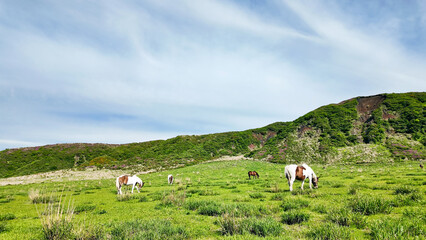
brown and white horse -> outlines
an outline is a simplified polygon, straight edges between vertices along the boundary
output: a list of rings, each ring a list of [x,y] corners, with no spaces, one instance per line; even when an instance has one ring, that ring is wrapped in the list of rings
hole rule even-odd
[[[249,171],[248,174],[249,179],[251,179],[251,176],[253,176],[253,178],[257,178],[255,177],[259,178],[259,174],[255,171]]]
[[[288,181],[289,187],[291,192],[293,189],[293,184],[295,180],[299,180],[302,181],[301,189],[303,190],[304,181],[307,177],[309,180],[309,185],[311,190],[312,188],[312,183],[314,186],[314,188],[318,188],[318,181],[319,177],[317,177],[313,170],[307,165],[306,164],[298,165],[293,164],[291,165],[287,165],[285,168],[285,174]]]
[[[136,186],[137,191],[140,192],[139,189],[141,189],[144,184],[140,178],[135,175],[133,176],[126,175],[122,175],[116,178],[116,185],[118,193],[118,194],[122,194],[122,193],[121,189],[123,185],[132,185],[132,194],[135,187]]]
[[[173,175],[169,174],[171,175],[168,175],[168,184],[171,184],[169,185],[173,184]]]

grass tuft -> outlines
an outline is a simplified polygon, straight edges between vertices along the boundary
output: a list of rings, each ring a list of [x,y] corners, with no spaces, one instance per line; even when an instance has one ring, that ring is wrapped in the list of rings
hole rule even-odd
[[[372,239],[409,239],[420,238],[424,237],[426,233],[424,226],[424,222],[417,220],[410,220],[403,218],[398,219],[380,219],[375,221],[370,224],[371,234]]]
[[[11,220],[15,219],[17,217],[13,214],[11,213],[7,213],[5,214],[1,214],[0,217],[0,221],[4,221]]]
[[[327,224],[322,224],[319,226],[311,227],[311,228],[307,234],[308,237],[314,239],[322,239],[335,240],[346,239],[350,239],[350,229],[347,227],[341,226],[331,223],[325,223]]]
[[[150,239],[154,240],[159,239],[188,239],[189,235],[188,231],[184,227],[172,225],[170,221],[166,220],[157,219],[145,220],[147,221],[136,220],[124,223],[119,223],[113,224],[111,232],[111,239]]]
[[[310,217],[310,214],[304,212],[300,212],[297,210],[293,210],[286,212],[282,215],[281,220],[281,222],[289,225],[298,224],[305,221],[308,221]]]
[[[365,195],[358,195],[351,199],[348,203],[349,208],[354,212],[358,212],[364,215],[370,215],[380,213],[390,213],[392,206],[392,201],[387,200],[380,197]]]

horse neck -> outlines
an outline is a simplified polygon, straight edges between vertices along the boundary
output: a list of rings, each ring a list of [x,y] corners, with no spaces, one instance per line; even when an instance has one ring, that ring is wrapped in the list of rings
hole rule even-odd
[[[315,172],[311,170],[311,172],[312,178],[316,179],[317,177],[315,173],[313,173]]]

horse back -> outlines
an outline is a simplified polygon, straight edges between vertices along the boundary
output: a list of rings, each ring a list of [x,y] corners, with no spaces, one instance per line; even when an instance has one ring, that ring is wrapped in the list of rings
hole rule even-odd
[[[302,181],[306,178],[303,173],[303,170],[306,170],[306,168],[302,166],[297,166],[296,169],[296,173],[295,171],[297,181],[298,180],[302,180]]]
[[[125,175],[121,175],[123,176],[118,177],[118,183],[119,181],[120,185],[124,185],[122,184],[126,185],[128,183],[129,177],[130,176]]]

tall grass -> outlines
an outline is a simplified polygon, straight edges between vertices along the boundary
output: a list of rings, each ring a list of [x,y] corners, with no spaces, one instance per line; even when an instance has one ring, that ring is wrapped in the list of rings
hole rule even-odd
[[[350,225],[351,213],[347,208],[338,208],[340,209],[335,209],[331,210],[327,216],[327,220],[329,220],[341,226],[348,226]]]
[[[237,218],[234,214],[224,213],[222,217],[218,219],[218,223],[220,227],[220,231],[222,235],[228,235],[247,234],[247,233],[263,237],[272,236],[277,236],[282,233],[283,229],[280,224],[271,217],[265,218],[256,218],[252,217],[248,218],[245,217],[241,218]]]
[[[403,218],[397,219],[380,219],[375,221],[370,224],[371,234],[372,239],[409,239],[418,238],[420,239],[425,237],[426,232],[424,222],[417,219],[410,220]]]
[[[286,198],[288,199],[284,199],[281,205],[280,205],[283,210],[286,211],[294,209],[298,209],[308,207],[309,205],[309,201],[302,199],[296,199]]]
[[[136,220],[128,222],[122,223],[116,223],[111,226],[111,239],[118,240],[123,239],[150,239],[154,240],[159,239],[188,239],[189,235],[188,231],[184,227],[178,226],[174,226],[171,222],[167,220],[156,219],[146,220],[147,221]]]
[[[417,189],[407,185],[403,185],[401,186],[397,186],[394,190],[394,194],[409,194],[414,193],[419,191]]]
[[[30,189],[28,195],[30,199],[33,204],[42,203],[49,203],[58,202],[59,200],[59,199],[56,195],[39,192],[41,191],[38,189]]]
[[[179,206],[177,207],[183,206],[184,203],[186,198],[186,193],[184,192],[178,192],[173,191],[169,192],[164,192],[160,205],[163,206],[169,207],[172,206]]]
[[[7,231],[8,230],[7,226],[5,222],[0,222],[0,234]]]
[[[45,209],[44,214],[41,214],[40,217],[43,233],[43,238],[52,240],[61,239],[74,239],[73,230],[73,223],[72,221],[74,213],[74,207],[69,200],[67,207],[61,202],[58,204],[54,204],[53,202],[49,202]]]
[[[319,226],[312,226],[307,234],[308,237],[312,239],[322,239],[333,240],[350,239],[350,229],[347,227],[341,226],[331,223],[325,223],[327,224],[322,224]]]
[[[348,205],[352,211],[362,213],[360,214],[369,215],[380,213],[388,213],[391,211],[392,205],[392,201],[384,199],[380,197],[367,195],[358,195],[353,198],[349,201]]]
[[[5,214],[0,214],[0,221],[4,221],[11,220],[15,219],[17,217],[13,214],[11,213],[7,213]]]
[[[189,210],[198,210],[198,214],[202,215],[213,216],[218,216],[227,213],[232,214],[239,217],[245,216],[247,217],[251,216],[255,216],[259,217],[270,213],[270,210],[262,205],[256,205],[241,203],[222,204],[215,201],[209,200],[192,200],[185,203],[184,207]]]
[[[310,217],[310,214],[296,210],[291,210],[289,211],[284,213],[282,216],[281,222],[289,225],[298,224],[305,221],[308,221]]]

